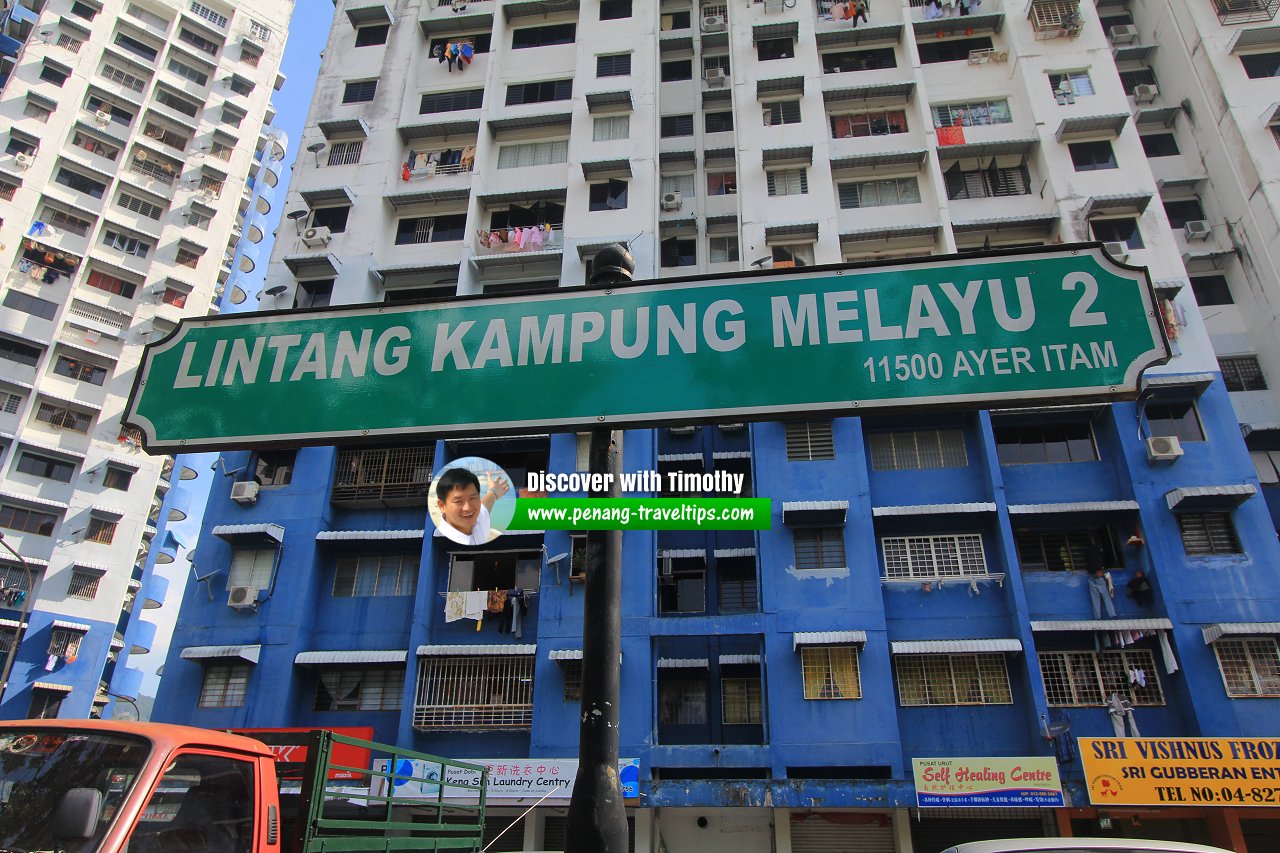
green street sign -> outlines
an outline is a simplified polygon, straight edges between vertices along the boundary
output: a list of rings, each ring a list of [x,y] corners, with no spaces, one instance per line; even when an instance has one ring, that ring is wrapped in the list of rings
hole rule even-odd
[[[417,305],[364,305],[282,314],[247,314],[184,320],[172,336],[147,347],[126,420],[143,432],[147,448],[165,450],[249,446],[277,442],[310,444],[411,434],[456,435],[773,418],[818,413],[849,415],[882,407],[955,406],[986,407],[1078,398],[1116,399],[1135,395],[1141,372],[1170,356],[1146,269],[1118,265],[1094,243],[1018,252],[939,257],[873,266],[823,267],[553,292],[504,298],[480,297]]]

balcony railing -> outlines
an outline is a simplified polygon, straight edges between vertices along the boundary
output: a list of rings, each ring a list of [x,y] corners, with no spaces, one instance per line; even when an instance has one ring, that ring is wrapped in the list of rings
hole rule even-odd
[[[330,499],[334,503],[385,503],[399,505],[424,505],[428,503],[434,452],[433,446],[374,449],[347,449],[339,452],[335,477]]]
[[[129,166],[130,171],[164,183],[171,186],[177,176],[177,171],[167,168],[163,165],[152,160],[141,160],[135,155]]]
[[[553,226],[525,227],[501,228],[479,232],[476,239],[476,253],[483,256],[522,253],[561,249],[563,245],[563,233],[560,228]]]
[[[1231,24],[1265,22],[1272,20],[1280,8],[1280,0],[1213,0],[1213,4],[1217,13],[1220,23],[1224,25]]]
[[[443,730],[519,729],[531,727],[534,666],[535,658],[531,655],[502,655],[478,657],[428,657],[420,661],[417,700],[414,711],[414,727],[421,730]]]

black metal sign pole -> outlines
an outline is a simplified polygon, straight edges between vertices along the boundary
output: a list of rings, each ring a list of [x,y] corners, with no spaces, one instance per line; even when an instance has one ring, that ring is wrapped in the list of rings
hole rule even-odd
[[[579,765],[568,815],[565,853],[628,853],[628,830],[618,770],[620,695],[622,530],[588,531],[584,613]],[[608,489],[589,493],[594,498],[621,497],[619,478],[621,459],[615,439],[621,435],[606,427],[596,427],[590,435],[589,472],[612,475]],[[631,281],[635,262],[623,246],[609,246],[597,252],[592,264],[592,284],[604,284]]]

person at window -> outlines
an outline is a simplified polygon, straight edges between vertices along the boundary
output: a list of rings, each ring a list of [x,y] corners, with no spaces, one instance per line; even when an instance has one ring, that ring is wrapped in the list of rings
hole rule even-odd
[[[459,544],[472,545],[484,544],[496,537],[490,526],[490,512],[496,501],[509,491],[510,485],[504,477],[485,474],[485,486],[483,498],[480,479],[472,472],[464,468],[450,468],[441,475],[436,487],[436,493],[441,519],[436,532]]]
[[[1097,620],[1102,618],[1102,613],[1104,609],[1108,618],[1116,618],[1116,613],[1112,599],[1114,592],[1111,575],[1100,565],[1091,565],[1087,582],[1088,586],[1093,618]]]
[[[1126,585],[1126,595],[1139,605],[1146,607],[1152,606],[1153,600],[1153,588],[1144,570],[1137,569],[1133,578]]]

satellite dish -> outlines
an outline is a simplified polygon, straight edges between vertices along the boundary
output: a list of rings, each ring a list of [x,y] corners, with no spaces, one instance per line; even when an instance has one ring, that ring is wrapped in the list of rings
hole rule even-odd
[[[266,288],[263,292],[267,295],[274,297],[278,296],[286,292],[288,288],[286,284],[276,284]]]
[[[553,564],[558,562],[564,559],[568,556],[568,552],[564,552],[558,554],[554,556],[548,556],[547,559],[548,564]]]

